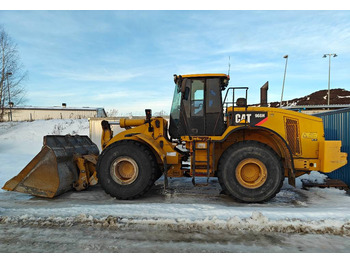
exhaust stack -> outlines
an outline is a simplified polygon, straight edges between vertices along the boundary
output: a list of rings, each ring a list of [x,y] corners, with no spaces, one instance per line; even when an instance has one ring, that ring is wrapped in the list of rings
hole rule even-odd
[[[266,107],[268,106],[267,97],[268,88],[269,82],[267,81],[260,89],[260,106],[262,107]]]

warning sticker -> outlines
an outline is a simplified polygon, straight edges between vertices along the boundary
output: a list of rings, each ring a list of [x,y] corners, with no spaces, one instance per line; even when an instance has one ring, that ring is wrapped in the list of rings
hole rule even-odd
[[[306,133],[302,133],[302,137],[305,139],[316,139],[318,138],[318,134],[314,132],[312,133],[308,133],[304,132]]]

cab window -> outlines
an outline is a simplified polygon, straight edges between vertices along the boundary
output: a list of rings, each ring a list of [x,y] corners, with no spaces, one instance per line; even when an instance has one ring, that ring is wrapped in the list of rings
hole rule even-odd
[[[191,116],[203,116],[204,114],[204,81],[202,80],[193,80],[191,90]]]

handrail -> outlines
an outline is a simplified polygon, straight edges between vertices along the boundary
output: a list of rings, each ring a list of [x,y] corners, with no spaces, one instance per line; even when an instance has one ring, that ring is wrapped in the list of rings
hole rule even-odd
[[[232,110],[234,113],[235,103],[235,90],[246,90],[246,94],[245,97],[246,101],[245,108],[245,119],[248,117],[246,117],[248,105],[247,101],[248,91],[249,88],[247,87],[229,87],[226,92],[223,103],[223,109],[225,104],[226,104],[225,111],[226,117],[227,115],[228,104],[232,104]],[[229,90],[233,90],[232,98],[232,102],[226,102],[227,97],[229,92]],[[246,121],[245,123],[245,127],[247,125]],[[232,125],[233,125],[233,122],[232,123],[229,124]],[[232,117],[232,122],[233,120],[233,118]]]

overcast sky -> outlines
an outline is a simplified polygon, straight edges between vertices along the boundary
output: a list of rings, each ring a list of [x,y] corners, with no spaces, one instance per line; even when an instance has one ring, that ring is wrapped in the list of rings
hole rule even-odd
[[[152,108],[154,113],[161,110],[169,112],[174,88],[173,74],[206,73],[227,73],[230,56],[230,86],[249,86],[248,103],[259,102],[260,88],[267,80],[270,84],[268,101],[280,101],[285,63],[284,55],[289,54],[284,96],[285,100],[300,97],[328,87],[328,59],[322,58],[323,54],[336,53],[339,57],[332,58],[331,77],[331,88],[344,88],[350,91],[350,11],[173,11],[10,11],[0,10],[0,23],[18,46],[21,58],[29,77],[26,82],[27,96],[26,105],[39,106],[57,106],[64,102],[67,106],[82,107],[103,107],[107,109],[116,109],[121,113],[144,114],[144,108]]]

